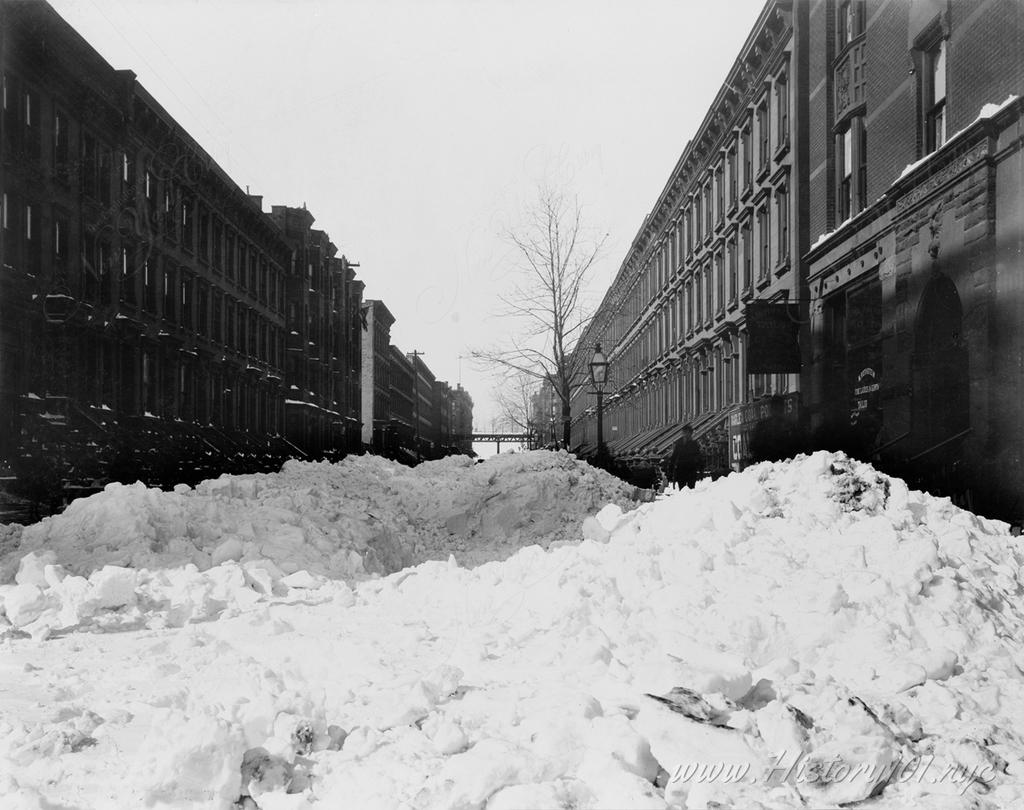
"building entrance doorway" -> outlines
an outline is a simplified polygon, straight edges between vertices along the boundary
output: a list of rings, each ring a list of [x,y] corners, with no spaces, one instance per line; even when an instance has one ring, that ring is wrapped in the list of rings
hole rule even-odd
[[[962,336],[962,307],[955,284],[946,275],[936,272],[924,290],[918,310],[914,332],[914,351],[912,359],[912,431],[916,458],[932,460],[949,459],[969,425],[969,370],[967,349]]]

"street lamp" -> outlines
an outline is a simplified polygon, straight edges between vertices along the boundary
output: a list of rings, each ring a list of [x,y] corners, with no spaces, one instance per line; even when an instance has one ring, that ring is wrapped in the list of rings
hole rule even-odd
[[[599,342],[589,366],[590,377],[597,396],[597,458],[604,458],[606,451],[603,440],[603,413],[602,409],[604,388],[607,381],[607,374],[609,363],[606,357],[601,350]]]

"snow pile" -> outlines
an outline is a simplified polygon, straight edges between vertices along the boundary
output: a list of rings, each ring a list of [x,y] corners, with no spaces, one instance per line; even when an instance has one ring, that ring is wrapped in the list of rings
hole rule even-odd
[[[207,570],[99,569],[82,582],[43,553],[22,562],[15,588],[35,587],[46,601],[59,586],[82,594],[82,625],[35,642],[32,622],[13,627],[39,608],[35,591],[4,592],[9,628],[0,661],[0,788],[6,806],[138,807],[297,810],[330,807],[502,810],[517,808],[830,807],[855,802],[874,808],[1012,808],[1024,804],[1024,677],[1021,553],[1001,523],[985,521],[840,455],[820,453],[785,463],[765,464],[625,512],[611,504],[586,523],[582,542],[556,545],[546,536],[507,559],[466,569],[451,560],[427,562],[381,578],[348,584],[305,573],[284,574],[232,559]],[[197,594],[188,604],[223,603],[184,621],[174,602],[183,582]],[[437,514],[425,507],[412,522]]]
[[[191,563],[203,571],[230,559],[244,563],[268,560],[285,573],[305,570],[330,577],[350,579],[391,572],[428,559],[445,559],[453,552],[464,565],[504,558],[524,544],[576,539],[582,519],[609,500],[627,506],[634,489],[566,453],[536,452],[503,456],[478,464],[461,455],[411,468],[374,456],[350,457],[337,464],[289,461],[277,474],[226,475],[200,484],[193,490],[181,484],[172,493],[137,485],[110,484],[103,492],[75,501],[62,513],[13,534],[0,564],[0,583],[11,581],[20,559],[27,551],[52,550],[65,570],[84,576],[105,565],[153,569]]]

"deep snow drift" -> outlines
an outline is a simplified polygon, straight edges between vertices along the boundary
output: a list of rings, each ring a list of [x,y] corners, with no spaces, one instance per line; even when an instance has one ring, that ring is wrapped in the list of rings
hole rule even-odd
[[[102,566],[109,549],[90,567],[76,552],[103,531],[70,536],[49,529],[59,559],[92,577],[69,576],[36,553],[21,562],[17,585],[0,589],[9,627],[0,648],[0,794],[5,808],[245,807],[250,808],[518,808],[825,807],[860,801],[867,807],[1011,808],[1024,804],[1024,677],[1021,553],[1003,523],[988,522],[840,456],[821,453],[791,462],[760,466],[626,512],[612,505],[584,523],[579,543],[526,547],[506,560],[465,568],[452,561],[424,563],[381,578],[344,582],[242,557],[201,571],[195,565],[142,571]],[[238,500],[270,508],[294,509],[285,485],[263,502],[258,488]],[[395,487],[391,497],[425,504],[438,495],[425,474],[419,490]],[[331,488],[332,468],[322,467],[320,484],[299,484],[300,500]],[[236,535],[245,508],[219,511]],[[412,527],[444,511],[425,508],[409,518]],[[424,528],[434,553],[443,552],[443,535]],[[544,467],[552,453],[523,457]],[[106,542],[115,547],[124,524]]]
[[[0,535],[0,583],[11,581],[21,556],[30,551],[48,549],[68,572],[87,575],[105,564],[144,569],[194,563],[201,571],[226,561],[269,560],[286,573],[302,570],[331,577],[348,579],[393,572],[410,565],[455,554],[460,563],[470,565],[505,557],[524,545],[577,539],[582,520],[610,501],[627,507],[636,491],[631,486],[564,453],[503,454],[480,464],[462,455],[409,467],[375,456],[351,456],[338,464],[287,461],[280,473],[225,476],[200,483],[194,490],[182,484],[171,493],[141,485],[111,484],[101,493],[74,502],[62,513],[25,528],[18,537]]]

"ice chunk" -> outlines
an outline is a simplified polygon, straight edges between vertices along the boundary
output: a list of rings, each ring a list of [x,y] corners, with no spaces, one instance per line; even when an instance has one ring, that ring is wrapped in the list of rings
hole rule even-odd
[[[3,595],[4,610],[9,621],[16,627],[24,627],[39,618],[47,606],[47,599],[43,590],[36,585],[26,583],[8,587]]]
[[[46,588],[49,584],[46,579],[44,570],[47,565],[53,565],[56,560],[56,553],[50,549],[45,551],[31,552],[21,558],[15,578],[15,583],[33,585]]]

